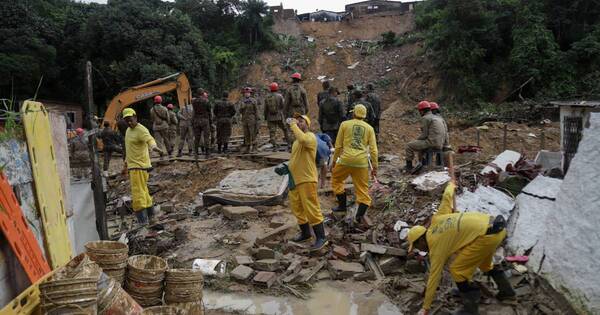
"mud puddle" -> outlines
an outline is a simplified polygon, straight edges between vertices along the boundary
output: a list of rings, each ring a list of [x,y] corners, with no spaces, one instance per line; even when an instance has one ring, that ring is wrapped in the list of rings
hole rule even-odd
[[[354,283],[323,281],[316,283],[308,301],[286,296],[271,296],[251,294],[223,293],[205,290],[203,300],[207,310],[220,310],[230,312],[238,312],[243,314],[292,315],[327,314],[332,315],[357,315],[361,314],[392,315],[402,314],[398,308],[389,301],[385,295],[378,291],[370,292],[370,288],[364,285],[358,286]]]

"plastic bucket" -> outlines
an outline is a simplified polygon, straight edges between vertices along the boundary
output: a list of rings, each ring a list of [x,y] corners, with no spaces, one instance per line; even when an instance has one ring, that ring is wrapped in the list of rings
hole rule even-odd
[[[69,279],[49,280],[44,282],[39,285],[40,293],[40,301],[42,313],[51,315],[58,314],[97,314],[97,282],[98,278],[77,278],[75,279]]]
[[[177,307],[173,306],[157,306],[153,307],[145,308],[142,314],[147,315],[187,315],[187,313],[183,310]]]
[[[143,308],[128,294],[121,287],[114,279],[109,279],[108,286],[100,291],[98,301],[98,314],[103,315],[137,315],[142,314]]]
[[[167,262],[160,257],[148,255],[139,255],[128,258],[128,262],[126,284],[127,291],[141,306],[151,306],[161,304],[164,286],[165,271],[168,266]]]

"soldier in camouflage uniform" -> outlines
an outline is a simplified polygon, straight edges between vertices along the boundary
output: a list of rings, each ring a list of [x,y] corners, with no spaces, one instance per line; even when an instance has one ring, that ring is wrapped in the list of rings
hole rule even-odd
[[[154,97],[154,105],[150,111],[152,122],[153,120],[153,127],[154,137],[156,141],[159,146],[162,144],[164,148],[162,151],[167,152],[169,156],[171,155],[173,150],[170,136],[169,135],[169,115],[168,111],[166,107],[162,105],[162,97],[158,95]],[[163,153],[161,151],[160,155],[161,159],[163,157]]]
[[[361,90],[355,89],[352,95],[354,102],[347,110],[346,119],[352,119],[353,115],[353,110],[355,105],[360,104],[364,105],[367,109],[367,117],[363,120],[372,126],[375,124],[375,114],[372,105],[366,100],[366,96]]]
[[[327,134],[332,139],[332,143],[335,144],[337,135],[340,125],[344,120],[345,112],[343,103],[338,98],[339,90],[334,87],[330,87],[327,98],[322,100],[319,106],[319,112],[318,119],[320,127],[323,133]]]
[[[172,143],[173,149],[175,148],[179,122],[177,116],[177,115],[174,110],[174,105],[172,104],[168,104],[167,107],[168,112],[169,116],[169,132],[168,132],[171,143]]]
[[[240,110],[243,129],[244,137],[244,149],[243,153],[253,152],[256,150],[257,142],[256,140],[258,124],[258,104],[256,99],[252,97],[252,90],[249,86],[243,89],[244,96],[240,104]]]
[[[179,133],[180,139],[179,144],[178,155],[176,156],[181,157],[183,154],[183,147],[187,141],[188,147],[188,154],[191,155],[194,150],[194,134],[192,121],[194,115],[193,108],[191,104],[187,104],[181,108],[177,115],[179,119]]]
[[[322,86],[323,90],[317,94],[317,107],[324,99],[328,98],[329,95],[330,81],[328,80],[322,82]]]
[[[288,117],[294,117],[294,114],[306,115],[308,112],[308,101],[307,92],[301,84],[302,77],[300,73],[295,73],[291,76],[292,80],[292,85],[286,90],[285,97],[285,111]]]
[[[234,105],[228,101],[228,93],[224,92],[221,100],[217,101],[214,108],[214,114],[216,119],[217,137],[218,153],[227,153],[228,149],[228,143],[231,135],[232,127],[232,118],[236,115],[236,111]]]
[[[380,128],[379,125],[380,125],[381,111],[382,113],[381,99],[374,89],[374,85],[370,82],[367,86],[367,95],[366,99],[372,106],[374,113],[375,118],[373,127],[375,131],[377,137],[378,137]]]
[[[210,156],[210,131],[212,120],[212,110],[208,98],[208,94],[202,89],[198,89],[197,93],[197,97],[192,100],[192,105],[194,114],[193,118],[194,138],[195,136],[194,147],[194,153],[196,158],[198,155],[198,149],[200,146],[201,141],[202,143],[202,151],[207,157]]]
[[[284,100],[282,95],[278,91],[279,88],[277,83],[274,82],[270,84],[270,92],[265,98],[264,111],[265,119],[268,123],[269,134],[270,136],[270,141],[273,146],[273,150],[276,151],[278,146],[276,137],[277,135],[277,129],[281,129],[284,134],[285,140],[289,148],[291,146],[290,137],[288,130],[284,124]]]

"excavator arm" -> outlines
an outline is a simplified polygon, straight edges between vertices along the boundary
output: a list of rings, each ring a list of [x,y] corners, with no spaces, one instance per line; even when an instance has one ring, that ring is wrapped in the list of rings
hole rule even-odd
[[[184,73],[176,73],[159,79],[126,89],[114,97],[109,104],[105,113],[103,121],[109,123],[114,128],[119,114],[127,107],[134,103],[146,100],[158,95],[173,91],[176,91],[180,108],[191,102],[191,90],[188,78]]]

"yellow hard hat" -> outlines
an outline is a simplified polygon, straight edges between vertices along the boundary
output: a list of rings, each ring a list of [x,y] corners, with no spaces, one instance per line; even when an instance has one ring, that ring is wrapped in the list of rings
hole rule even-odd
[[[306,115],[302,115],[298,113],[297,112],[294,116],[294,118],[301,118],[306,121],[307,124],[310,128],[311,122],[310,118]]]
[[[134,109],[130,108],[125,108],[122,113],[123,118],[134,116],[136,116],[136,113]]]
[[[355,105],[352,111],[354,113],[354,117],[361,119],[364,119],[367,115],[367,111],[366,107],[362,104],[358,104],[356,105]]]
[[[409,252],[412,252],[413,248],[413,243],[427,232],[427,229],[423,226],[420,225],[416,225],[411,228],[408,233],[407,238],[407,239],[409,243]]]

